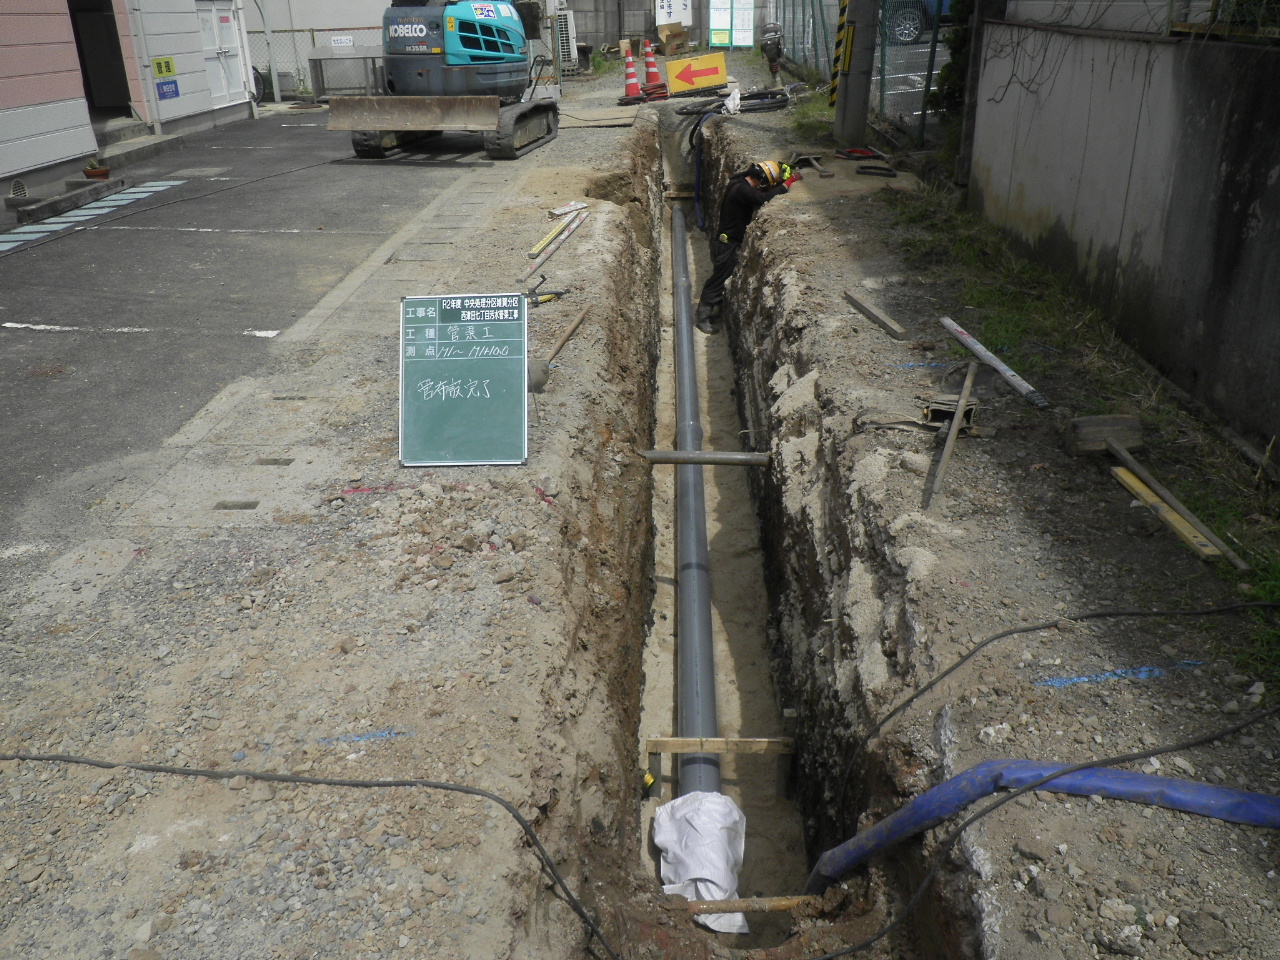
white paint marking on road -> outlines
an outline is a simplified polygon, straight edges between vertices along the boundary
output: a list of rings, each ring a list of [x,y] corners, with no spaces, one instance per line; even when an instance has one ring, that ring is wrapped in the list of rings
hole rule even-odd
[[[294,228],[267,229],[259,228],[214,228],[122,225],[105,224],[100,229],[143,231],[191,232],[210,233],[257,234],[291,234],[312,233],[313,231]],[[380,235],[375,232],[369,231],[373,235]],[[343,231],[343,236],[351,233]]]
[[[146,333],[152,332],[151,328],[138,327],[106,328],[101,329],[47,324],[35,324],[12,322],[0,323],[0,327],[15,329],[25,329],[42,332],[85,332],[114,334],[119,333],[123,334]]]
[[[318,123],[287,123],[279,125],[282,127],[322,127],[327,126],[326,124]]]
[[[246,330],[242,332],[244,335],[262,338],[273,338],[279,335],[280,331],[278,330]]]

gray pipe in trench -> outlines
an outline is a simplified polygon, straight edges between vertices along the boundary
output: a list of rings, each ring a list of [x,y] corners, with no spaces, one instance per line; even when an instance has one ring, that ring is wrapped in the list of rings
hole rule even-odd
[[[710,582],[703,473],[702,464],[676,465],[677,661],[677,735],[681,737],[719,737],[712,642]],[[674,296],[674,346],[676,378],[677,451],[699,451],[702,443],[693,328],[693,316],[685,218],[682,209],[675,207],[672,213],[672,261]],[[718,754],[682,754],[677,761],[679,793],[720,792],[720,760]]]

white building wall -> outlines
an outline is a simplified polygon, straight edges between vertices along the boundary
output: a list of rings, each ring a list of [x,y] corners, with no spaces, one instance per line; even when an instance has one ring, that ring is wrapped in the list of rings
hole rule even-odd
[[[390,0],[256,0],[246,0],[245,7],[246,26],[249,31],[263,31],[263,15],[267,19],[272,30],[285,30],[365,28],[380,28],[384,11],[390,4]]]

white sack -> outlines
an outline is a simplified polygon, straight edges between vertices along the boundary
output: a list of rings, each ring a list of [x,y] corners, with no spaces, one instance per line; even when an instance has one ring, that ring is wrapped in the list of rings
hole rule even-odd
[[[654,819],[654,841],[661,851],[661,873],[665,893],[680,895],[690,900],[737,899],[738,872],[742,864],[745,838],[745,816],[731,799],[719,793],[697,792],[681,796],[657,808]],[[748,933],[748,925],[742,913],[696,914],[695,921],[715,931],[729,933]]]

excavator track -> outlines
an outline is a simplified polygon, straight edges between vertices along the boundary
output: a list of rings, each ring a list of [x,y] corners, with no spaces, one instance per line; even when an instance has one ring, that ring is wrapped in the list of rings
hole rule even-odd
[[[488,158],[499,160],[511,160],[516,159],[554,139],[558,135],[559,116],[557,103],[550,100],[533,100],[502,107],[499,114],[498,128],[494,131],[485,133],[484,144]]]

